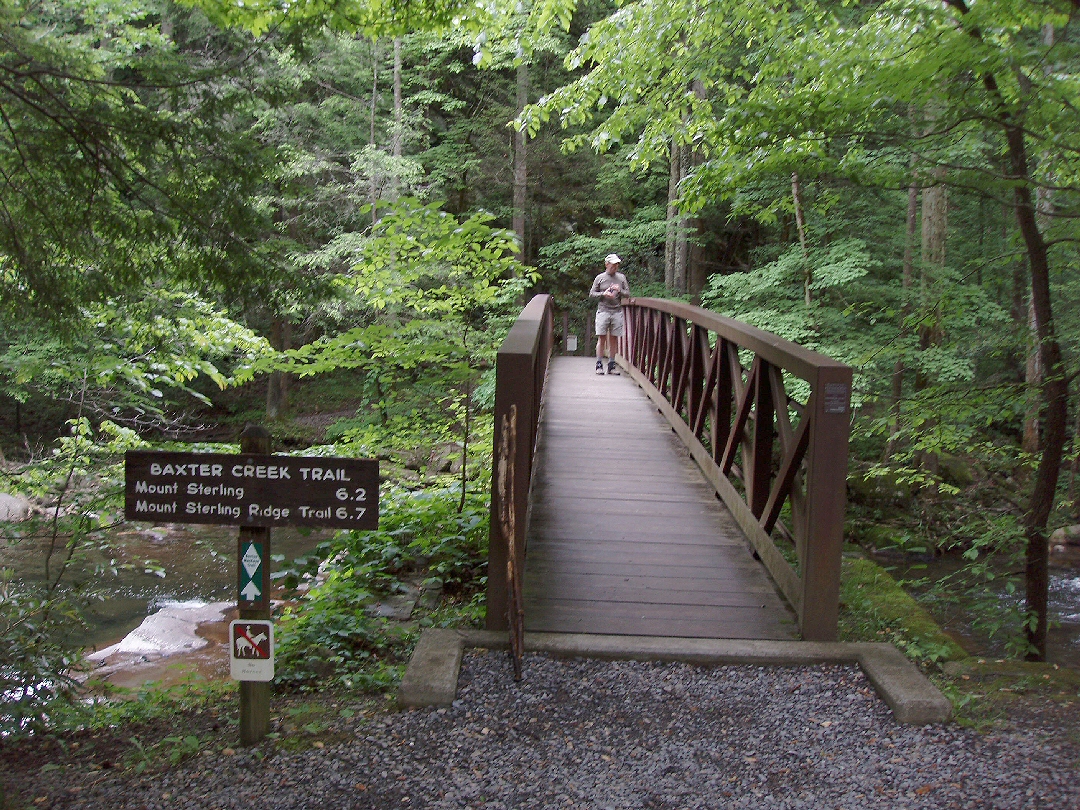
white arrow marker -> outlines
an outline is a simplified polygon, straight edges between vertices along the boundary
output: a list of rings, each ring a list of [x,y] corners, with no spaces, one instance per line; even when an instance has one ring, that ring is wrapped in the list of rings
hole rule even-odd
[[[248,601],[255,601],[261,593],[260,589],[255,584],[253,581],[249,581],[245,587],[240,592],[243,598]]]
[[[262,562],[261,557],[254,544],[249,544],[241,558],[241,562],[250,579],[252,578]]]

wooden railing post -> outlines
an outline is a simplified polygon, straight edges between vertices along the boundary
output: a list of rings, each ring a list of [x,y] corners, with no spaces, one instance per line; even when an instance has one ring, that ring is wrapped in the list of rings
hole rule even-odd
[[[803,418],[811,418],[807,456],[806,495],[805,557],[802,562],[803,610],[801,620],[803,638],[813,641],[831,641],[836,639],[845,506],[852,373],[850,367],[819,367],[813,386],[812,413]]]

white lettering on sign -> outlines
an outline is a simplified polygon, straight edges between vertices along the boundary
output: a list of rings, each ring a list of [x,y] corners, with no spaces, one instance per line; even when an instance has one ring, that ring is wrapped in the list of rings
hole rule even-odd
[[[241,478],[250,478],[280,480],[281,479],[291,480],[288,466],[270,465],[242,465],[238,464],[231,467],[231,472],[234,477]]]
[[[290,509],[273,506],[262,506],[253,503],[248,505],[247,515],[249,520],[256,517],[268,517],[276,520],[287,518],[290,513]]]
[[[136,502],[135,512],[163,514],[175,514],[177,509],[177,502],[173,500],[172,504],[147,502],[146,500],[140,500]]]
[[[223,470],[223,465],[219,464],[199,463],[179,463],[175,464],[169,463],[163,464],[155,462],[150,464],[150,474],[156,476],[184,476],[221,477]]]
[[[344,468],[337,468],[301,467],[300,470],[303,480],[320,481],[351,481],[352,479],[348,477]]]
[[[174,495],[178,493],[178,483],[166,484],[149,484],[145,481],[141,480],[136,482],[135,487],[136,493],[142,494],[165,495]]]
[[[201,496],[234,497],[239,500],[243,499],[245,490],[244,487],[232,486],[221,484],[209,485],[194,482],[187,484],[187,495]]]
[[[212,515],[226,517],[233,519],[239,518],[241,513],[240,507],[235,505],[227,505],[220,503],[214,503],[210,504],[194,501],[190,501],[186,503],[186,513],[190,515]]]
[[[349,500],[366,501],[367,491],[365,488],[357,488],[351,494],[348,488],[341,487],[337,490],[336,497],[340,500],[344,501]]]

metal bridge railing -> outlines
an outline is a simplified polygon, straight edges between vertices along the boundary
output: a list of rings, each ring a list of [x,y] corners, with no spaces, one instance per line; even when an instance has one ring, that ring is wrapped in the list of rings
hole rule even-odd
[[[754,549],[797,614],[802,635],[806,640],[825,641],[836,639],[846,486],[852,368],[767,332],[698,307],[660,299],[637,298],[626,307],[628,331],[619,348],[629,372],[666,417],[748,537]],[[788,394],[784,375],[807,382],[809,394],[800,401]],[[773,538],[790,544],[789,560]]]

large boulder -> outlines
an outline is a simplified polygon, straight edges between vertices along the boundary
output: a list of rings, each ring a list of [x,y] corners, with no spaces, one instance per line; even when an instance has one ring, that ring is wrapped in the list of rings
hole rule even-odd
[[[448,442],[432,447],[428,460],[428,473],[460,473],[462,462],[462,445],[457,442]]]
[[[0,493],[0,521],[21,521],[27,519],[30,513],[31,506],[30,502],[20,496],[4,493]]]
[[[975,472],[972,466],[963,458],[949,454],[941,453],[938,459],[940,474],[945,482],[961,488],[965,488],[973,484],[976,480]]]
[[[1073,525],[1057,529],[1050,535],[1050,543],[1053,545],[1065,545],[1080,546],[1080,525]]]

